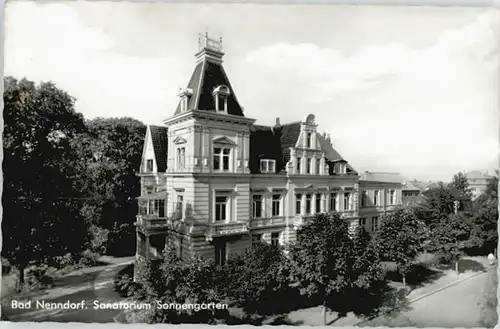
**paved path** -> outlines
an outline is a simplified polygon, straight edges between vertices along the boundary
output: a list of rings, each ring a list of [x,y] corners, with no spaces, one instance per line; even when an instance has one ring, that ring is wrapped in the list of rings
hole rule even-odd
[[[123,299],[114,290],[114,276],[122,269],[133,261],[129,259],[123,259],[113,262],[109,265],[81,270],[76,274],[61,277],[59,281],[70,281],[70,284],[63,285],[47,291],[42,294],[28,298],[34,301],[41,300],[52,303],[69,301],[77,303],[85,300],[86,309],[75,310],[59,309],[55,310],[39,309],[32,308],[27,310],[17,309],[12,309],[8,304],[3,306],[2,311],[9,321],[44,321],[65,322],[104,323],[113,322],[113,318],[119,313],[119,310],[95,310],[93,307],[93,301],[106,302],[117,302]]]
[[[387,318],[378,318],[363,324],[363,326],[403,326],[426,327],[445,327],[449,328],[462,327],[481,327],[479,321],[480,313],[478,304],[480,300],[483,287],[487,278],[486,272],[474,277],[419,300],[411,304],[411,310],[404,312],[397,316],[391,319]]]

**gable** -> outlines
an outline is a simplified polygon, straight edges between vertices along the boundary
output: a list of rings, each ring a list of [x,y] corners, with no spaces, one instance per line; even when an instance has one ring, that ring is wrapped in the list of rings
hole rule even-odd
[[[174,145],[175,144],[182,144],[187,143],[186,139],[182,138],[184,137],[179,136],[177,137],[173,140]]]
[[[236,143],[232,140],[225,136],[221,137],[220,137],[213,140],[214,145],[215,144],[232,145],[236,145]]]

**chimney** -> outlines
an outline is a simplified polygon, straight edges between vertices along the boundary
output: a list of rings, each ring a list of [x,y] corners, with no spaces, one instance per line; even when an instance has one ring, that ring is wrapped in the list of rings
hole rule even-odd
[[[276,119],[276,122],[275,127],[281,127],[280,120],[278,116]]]

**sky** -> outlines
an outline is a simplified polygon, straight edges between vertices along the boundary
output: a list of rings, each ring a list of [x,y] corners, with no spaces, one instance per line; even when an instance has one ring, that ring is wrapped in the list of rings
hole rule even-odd
[[[258,124],[273,124],[278,116],[282,123],[302,120],[310,113],[315,114],[319,132],[330,132],[334,148],[358,171],[400,172],[409,179],[449,181],[454,174],[463,170],[492,170],[498,167],[499,141],[498,94],[499,90],[499,12],[493,8],[317,5],[206,4],[114,2],[45,2],[11,1],[5,5],[5,74],[38,82],[50,80],[76,98],[75,108],[87,118],[131,116],[147,124],[161,125],[163,120],[174,114],[179,87],[186,87],[195,64],[194,54],[197,50],[197,34],[208,32],[210,37],[223,38],[224,66],[235,93],[247,116],[256,119]]]

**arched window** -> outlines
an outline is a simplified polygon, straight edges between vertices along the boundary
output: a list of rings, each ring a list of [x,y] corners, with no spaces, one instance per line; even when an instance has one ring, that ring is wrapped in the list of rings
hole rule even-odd
[[[227,101],[229,94],[230,96],[230,91],[228,87],[225,85],[219,85],[213,90],[212,94],[214,98],[215,106],[215,111],[218,112],[223,112],[227,113]]]

